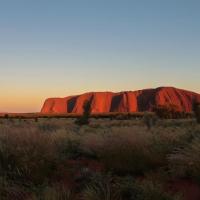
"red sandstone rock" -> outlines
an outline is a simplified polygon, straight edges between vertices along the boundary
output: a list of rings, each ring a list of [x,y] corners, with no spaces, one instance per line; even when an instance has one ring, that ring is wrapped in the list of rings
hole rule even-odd
[[[74,113],[81,114],[83,111],[83,105],[86,100],[90,101],[92,113],[97,113],[120,112],[131,112],[150,111],[152,108],[152,106],[170,104],[175,104],[180,111],[192,112],[192,105],[194,101],[200,101],[200,94],[184,90],[171,87],[161,87],[154,89],[149,89],[134,91],[116,93],[108,92],[96,92],[86,93],[81,95],[73,96],[62,98],[50,98],[46,100],[41,110],[41,113]]]

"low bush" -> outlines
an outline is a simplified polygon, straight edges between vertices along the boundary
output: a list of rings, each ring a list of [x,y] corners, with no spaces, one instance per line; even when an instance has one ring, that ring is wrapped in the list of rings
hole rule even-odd
[[[77,199],[76,196],[70,189],[63,185],[56,185],[54,186],[50,186],[44,189],[46,190],[43,191],[42,198],[43,196],[42,200],[75,200]]]
[[[6,114],[5,113],[4,118],[8,119],[10,117],[8,116],[10,115]]]
[[[178,200],[179,198],[175,196],[173,196],[164,191],[162,187],[158,184],[154,182],[144,181],[141,182],[137,181],[130,177],[121,178],[109,175],[99,175],[92,178],[91,182],[87,185],[85,189],[82,193],[82,199],[85,200]]]
[[[157,169],[162,164],[162,160],[160,160],[160,156],[161,152],[154,151],[156,142],[154,140],[154,134],[146,132],[132,133],[125,132],[123,133],[119,133],[111,134],[104,138],[101,145],[96,149],[97,156],[100,160],[105,166],[108,171],[112,171],[119,174],[136,174],[134,175],[140,174],[140,175],[147,171],[151,170],[156,167]]]
[[[1,139],[0,157],[0,167],[4,173],[5,171],[8,178],[14,181],[19,181],[23,184],[40,184],[44,183],[53,172],[57,160],[56,149],[53,140],[49,137],[40,133],[34,132],[21,132],[19,133],[14,131],[11,133],[7,134]]]
[[[116,187],[116,183],[114,181],[113,177],[110,175],[103,175],[99,174],[93,177],[92,177],[90,182],[86,187],[82,193],[82,199],[85,200],[120,200],[120,197],[119,192]]]
[[[59,141],[58,149],[59,151],[59,155],[61,160],[71,159],[75,159],[81,156],[82,154],[82,150],[80,148],[80,141],[76,139],[66,138],[62,141]]]
[[[162,105],[154,106],[153,108],[153,112],[155,112],[158,117],[164,119],[180,118],[184,118],[186,114],[186,113],[180,111],[176,105],[172,104],[165,104],[167,105]]]
[[[200,158],[199,160],[200,154],[200,136],[196,136],[189,144],[184,144],[186,145],[181,148],[179,148],[175,151],[168,157],[170,165],[170,169],[172,173],[174,176],[183,177],[191,177],[200,181]]]
[[[172,195],[168,193],[163,189],[161,185],[151,181],[144,181],[140,183],[135,187],[137,188],[137,192],[138,196],[134,199],[129,199],[132,200],[165,200],[181,200],[180,195]]]
[[[145,114],[144,112],[143,121],[145,125],[146,125],[148,129],[150,129],[154,126],[156,125],[157,121],[157,116],[155,114],[146,112]]]
[[[200,102],[195,102],[193,106],[193,112],[194,112],[197,123],[200,123]]]
[[[188,177],[194,179],[200,179],[200,164],[199,160],[200,152],[200,126],[192,120],[159,120],[149,132],[144,125],[144,121],[140,119],[136,120],[115,120],[111,121],[108,119],[92,119],[89,126],[84,126],[80,127],[74,124],[74,120],[58,119],[42,119],[36,124],[33,119],[27,119],[25,124],[23,121],[19,123],[5,123],[1,124],[0,131],[0,199],[5,200],[11,199],[14,200],[47,200],[56,199],[61,200],[65,199],[80,200],[80,194],[83,200],[110,200],[114,199],[127,200],[168,200],[175,199],[162,190],[162,186],[173,178],[181,177]],[[45,127],[55,127],[55,129],[38,128],[38,126]],[[158,180],[161,185],[157,184]]]

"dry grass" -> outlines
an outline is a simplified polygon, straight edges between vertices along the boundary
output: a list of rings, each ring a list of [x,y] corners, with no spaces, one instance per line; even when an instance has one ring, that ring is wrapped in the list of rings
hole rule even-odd
[[[45,118],[36,120],[32,119],[0,119],[0,180],[2,180],[0,186],[0,193],[3,200],[11,196],[13,200],[18,199],[39,199],[43,196],[44,199],[81,199],[77,196],[70,197],[75,194],[81,194],[85,190],[85,196],[92,195],[85,188],[92,190],[97,187],[88,181],[88,178],[92,177],[98,169],[102,173],[111,173],[115,176],[130,176],[136,178],[139,176],[145,177],[150,180],[155,179],[160,182],[166,182],[164,176],[171,177],[190,177],[194,179],[200,179],[199,169],[200,135],[200,126],[195,121],[190,119],[184,120],[160,120],[149,130],[141,119],[116,120],[104,119],[90,119],[90,125],[80,127],[74,124],[75,119],[71,118],[67,119],[53,119]],[[155,192],[151,187],[150,194],[153,196]],[[103,184],[106,185],[111,183],[107,182]],[[101,183],[94,183],[98,186]],[[100,192],[95,189],[93,192]],[[57,195],[59,193],[63,194],[61,196]],[[81,174],[83,171],[85,175]]]

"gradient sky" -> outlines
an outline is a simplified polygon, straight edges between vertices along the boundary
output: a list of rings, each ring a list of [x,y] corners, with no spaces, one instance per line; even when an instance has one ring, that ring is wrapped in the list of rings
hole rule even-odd
[[[200,0],[195,0],[0,0],[0,112],[32,112],[39,111],[46,97],[60,97],[90,91],[110,91],[133,90],[162,86],[173,86],[190,90],[200,93]]]

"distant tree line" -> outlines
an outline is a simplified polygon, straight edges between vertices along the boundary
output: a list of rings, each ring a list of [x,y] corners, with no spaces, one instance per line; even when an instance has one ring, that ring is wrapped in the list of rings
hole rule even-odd
[[[173,119],[186,118],[190,118],[195,117],[198,123],[200,123],[200,102],[196,102],[196,100],[193,104],[193,112],[189,113],[184,111],[180,111],[178,107],[179,106],[177,106],[173,104],[167,104],[163,105],[153,106],[152,110],[159,118],[164,119]]]

